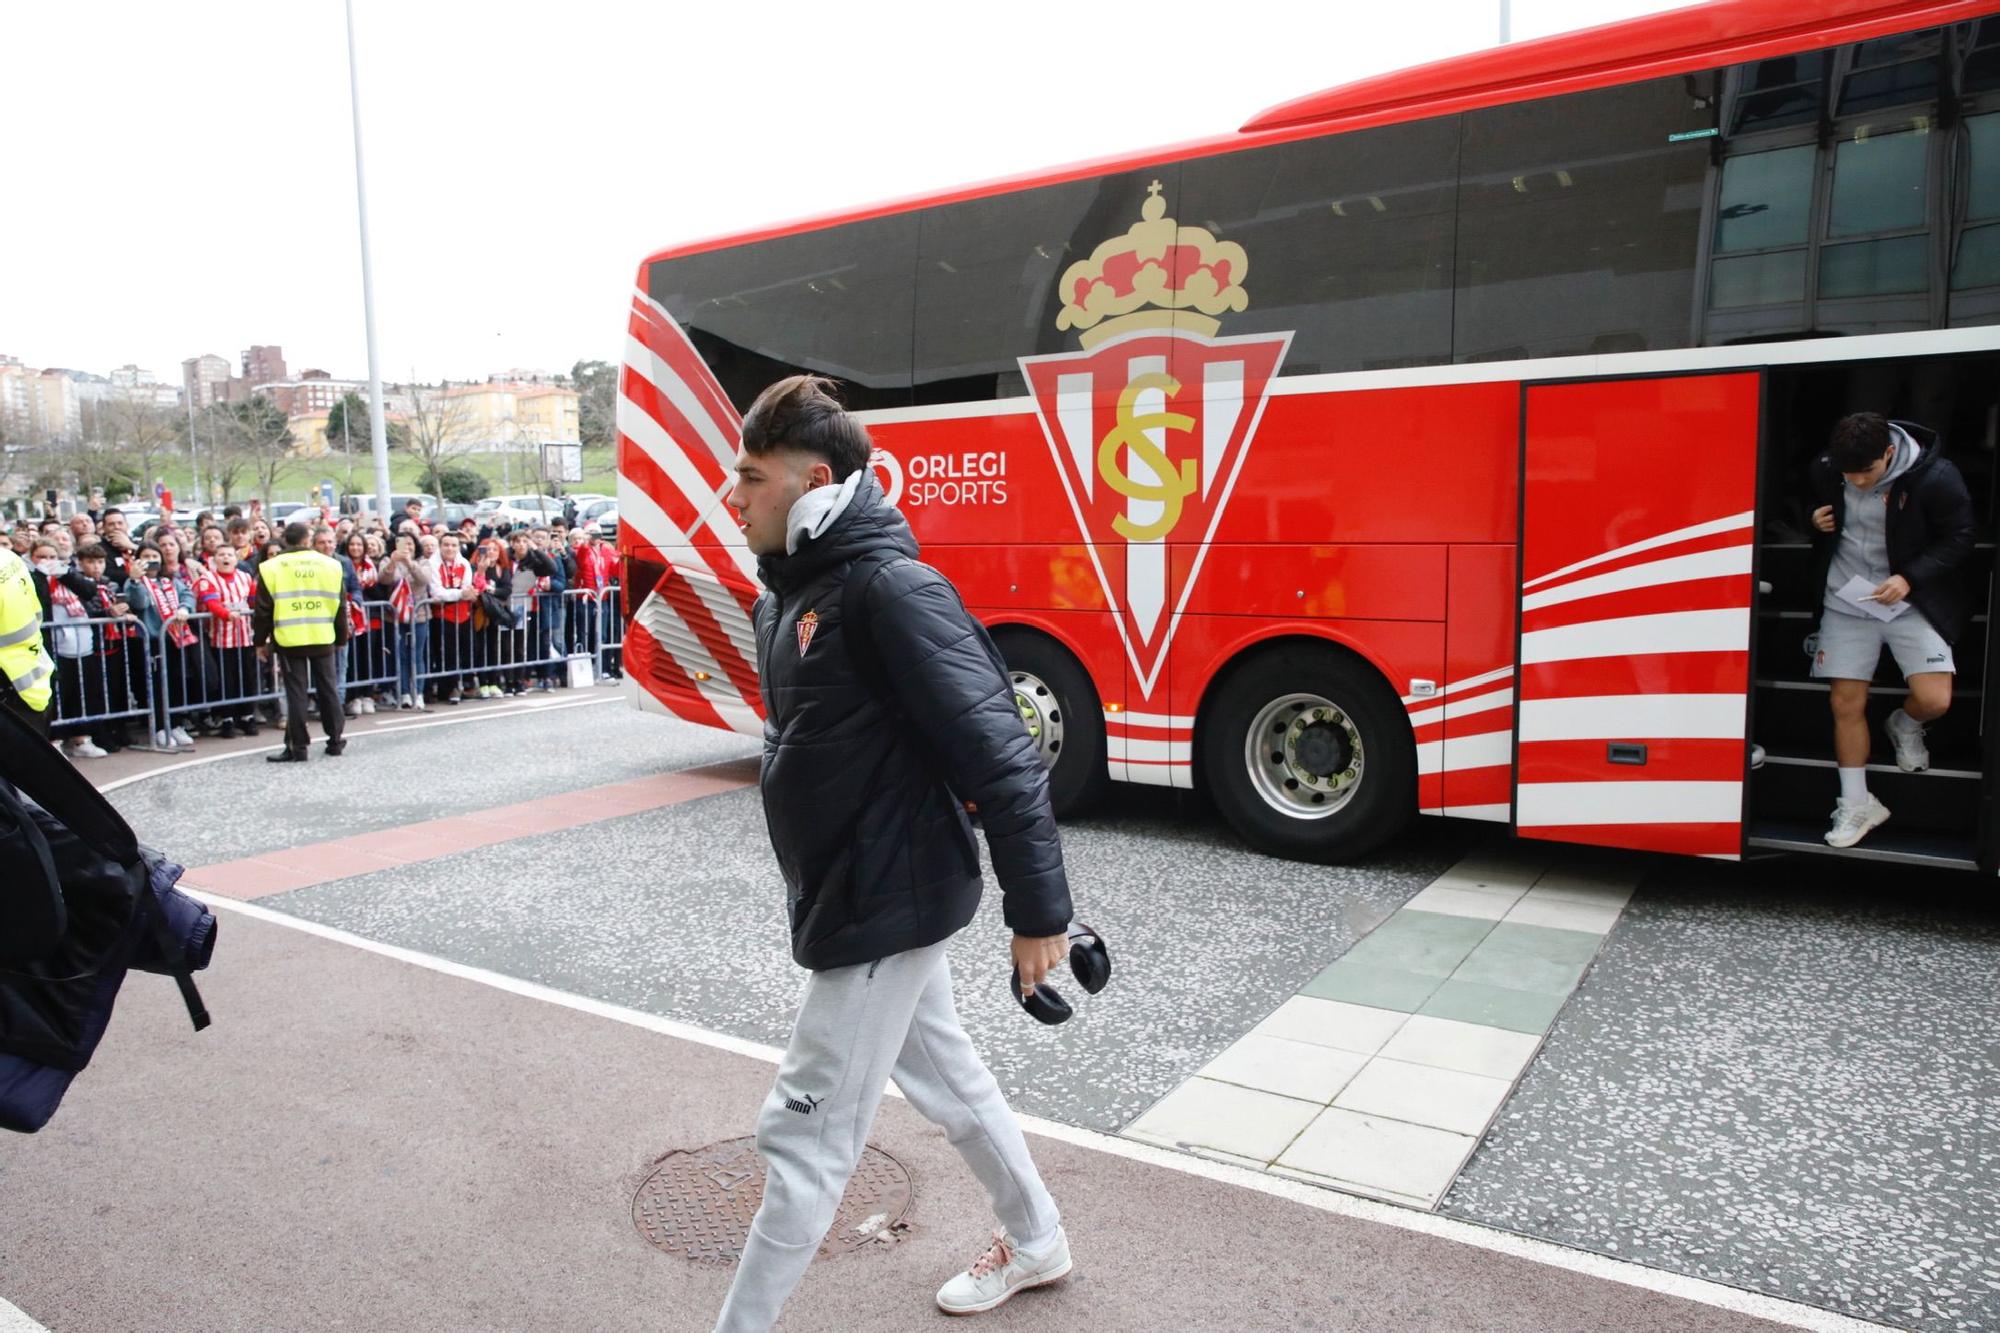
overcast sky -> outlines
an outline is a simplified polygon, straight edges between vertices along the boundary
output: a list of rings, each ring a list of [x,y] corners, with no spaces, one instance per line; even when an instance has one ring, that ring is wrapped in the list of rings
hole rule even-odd
[[[1254,0],[957,4],[662,3],[355,0],[380,352],[384,378],[476,377],[514,366],[566,370],[578,358],[618,359],[635,265],[667,244],[870,201],[1230,131],[1263,107],[1324,87],[1493,44],[1497,37],[1497,0],[1261,4]],[[176,381],[183,357],[279,342],[291,368],[366,375],[344,22],[340,0],[195,0],[8,4],[0,121],[9,129],[9,186],[0,217],[0,350],[35,365],[105,370],[130,361]],[[1672,0],[1513,0],[1516,40],[1673,7]]]

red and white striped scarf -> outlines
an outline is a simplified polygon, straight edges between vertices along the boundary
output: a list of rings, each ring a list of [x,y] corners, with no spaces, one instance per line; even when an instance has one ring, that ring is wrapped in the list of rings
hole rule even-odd
[[[468,581],[472,573],[471,565],[462,556],[453,561],[440,557],[438,564],[438,578],[442,586],[455,589],[464,586]],[[471,606],[467,601],[443,602],[433,609],[434,616],[454,623],[463,622],[470,618]]]
[[[204,589],[209,597],[223,604],[210,621],[210,641],[217,648],[250,648],[254,642],[249,606],[254,593],[254,579],[239,567],[226,576],[212,571],[204,580]],[[238,604],[244,609],[239,612],[234,609]]]
[[[175,622],[172,618],[180,606],[174,580],[171,576],[163,580],[142,577],[141,581],[147,589],[162,623],[168,639],[178,648],[186,649],[198,642],[198,635],[184,622]]]
[[[52,603],[63,608],[68,617],[75,619],[85,618],[87,613],[81,600],[66,586],[56,579],[50,578],[48,586]]]
[[[414,599],[411,589],[411,579],[406,575],[396,582],[392,589],[389,601],[398,623],[410,624],[414,617]]]
[[[110,619],[111,623],[100,626],[107,650],[111,650],[115,644],[137,632],[130,626],[112,619],[117,615],[114,605],[114,598],[108,585],[100,584],[97,595],[97,614],[102,618]]]

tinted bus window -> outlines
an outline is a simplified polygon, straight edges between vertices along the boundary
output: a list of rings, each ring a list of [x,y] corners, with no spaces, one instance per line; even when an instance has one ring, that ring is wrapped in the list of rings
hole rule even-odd
[[[1066,269],[1141,220],[1141,207],[1153,182],[1159,182],[1171,212],[1178,202],[1179,166],[1171,165],[1006,194],[928,209],[921,214],[915,280],[914,380],[918,403],[992,400],[1028,392],[1017,363],[1020,357],[1075,349],[1077,334],[1056,326],[1063,303],[1060,281]]]
[[[2000,112],[1967,118],[1964,126],[1968,178],[1964,186],[1966,201],[1963,230],[1958,234],[1950,284],[1955,291],[2000,286]]]
[[[1248,308],[1225,319],[1223,334],[1289,330],[1295,333],[1281,373],[1298,374],[1442,363],[1450,361],[1458,121],[1451,117],[1331,136],[1192,161],[1184,167],[1182,197],[1174,211],[1183,225],[1200,227],[1246,250]]]
[[[1709,153],[1705,138],[1671,142],[1669,136],[1717,128],[1714,74],[1661,80],[1464,113],[1453,355],[1461,361],[1685,347],[1690,341],[1697,257]]]
[[[649,293],[681,324],[740,412],[772,381],[805,370],[840,380],[847,405],[854,410],[908,404],[911,360],[911,279],[915,258],[916,218],[905,215],[864,221],[655,263],[649,273]]]

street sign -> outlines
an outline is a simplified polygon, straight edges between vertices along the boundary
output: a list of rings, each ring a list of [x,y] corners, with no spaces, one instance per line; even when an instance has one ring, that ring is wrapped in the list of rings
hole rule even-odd
[[[544,481],[568,483],[582,482],[582,449],[580,444],[557,444],[542,444],[542,477]]]

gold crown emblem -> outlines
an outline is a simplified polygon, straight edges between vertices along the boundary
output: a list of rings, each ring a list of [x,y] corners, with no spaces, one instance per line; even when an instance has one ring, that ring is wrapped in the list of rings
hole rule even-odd
[[[1059,290],[1065,301],[1056,322],[1059,330],[1082,329],[1080,343],[1086,349],[1132,329],[1177,327],[1212,336],[1220,327],[1219,315],[1246,309],[1249,300],[1242,284],[1248,269],[1246,252],[1235,242],[1219,241],[1205,229],[1180,226],[1167,215],[1159,181],[1151,183],[1140,220],[1124,235],[1099,244],[1088,259],[1075,262],[1064,272]]]

